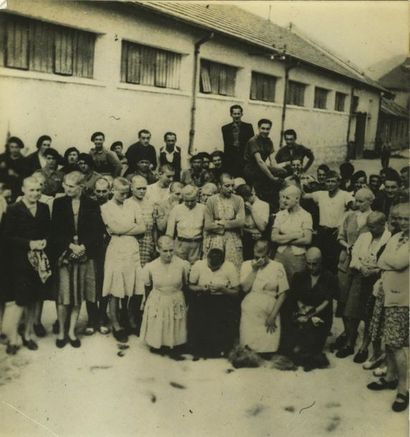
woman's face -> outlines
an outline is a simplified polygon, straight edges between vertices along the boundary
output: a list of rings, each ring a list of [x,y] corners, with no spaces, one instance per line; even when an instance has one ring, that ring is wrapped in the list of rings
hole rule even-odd
[[[161,261],[166,264],[170,263],[172,259],[174,251],[174,246],[172,241],[168,241],[170,242],[166,242],[162,243],[162,247],[158,247],[158,250]]]
[[[114,189],[113,196],[113,197],[118,203],[123,204],[126,199],[128,198],[129,194],[129,189],[128,187],[124,187],[122,188]]]
[[[51,147],[51,141],[49,140],[44,140],[41,144],[39,148],[39,151],[41,155],[44,155],[45,151],[49,148]]]
[[[355,198],[355,205],[358,210],[362,212],[368,211],[370,208],[371,203],[370,199],[365,198],[365,196],[360,195],[356,195]]]
[[[365,187],[367,182],[365,176],[358,178],[355,183],[354,186],[355,191],[357,191],[361,188]]]
[[[12,142],[8,144],[8,148],[10,155],[15,156],[21,155],[21,150],[18,144],[16,143]]]
[[[78,153],[76,151],[72,151],[68,154],[67,159],[68,164],[76,164],[78,161]]]
[[[220,269],[223,263],[223,259],[219,258],[220,257],[216,258],[209,256],[208,255],[207,262],[208,266],[210,269],[210,270],[214,272]]]

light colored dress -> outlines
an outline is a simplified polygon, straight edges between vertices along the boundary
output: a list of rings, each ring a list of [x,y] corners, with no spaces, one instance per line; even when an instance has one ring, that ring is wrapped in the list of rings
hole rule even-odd
[[[123,235],[112,235],[106,253],[104,269],[103,296],[111,295],[115,297],[122,298],[136,294],[144,294],[144,284],[142,278],[142,270],[140,260],[138,240],[133,236]],[[118,205],[113,199],[101,206],[102,218],[110,234],[119,234],[127,232],[135,223],[135,210],[124,205]]]
[[[183,285],[187,284],[190,267],[190,263],[174,256],[169,264],[164,263],[158,258],[144,266],[143,271],[143,277],[145,285],[152,288],[146,302],[143,317],[140,336],[149,346],[158,349],[162,346],[172,347],[184,344],[187,340],[187,314],[185,300],[182,290]]]
[[[286,292],[289,288],[285,270],[281,263],[274,261],[270,261],[265,267],[257,271],[255,280],[250,291],[242,302],[241,307],[240,336],[240,345],[247,346],[256,352],[263,353],[275,352],[279,349],[280,335],[280,317],[278,313],[276,321],[277,329],[272,333],[268,333],[265,324],[267,318],[271,313],[278,298],[282,293]],[[249,275],[252,269],[252,261],[245,261],[242,265],[240,275],[241,283]]]

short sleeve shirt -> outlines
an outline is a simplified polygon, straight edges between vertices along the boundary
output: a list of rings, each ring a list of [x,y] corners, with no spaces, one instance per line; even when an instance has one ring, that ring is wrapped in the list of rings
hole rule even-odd
[[[239,279],[237,270],[233,263],[226,261],[223,263],[219,270],[213,271],[208,267],[207,260],[199,260],[193,265],[190,273],[189,282],[192,284],[204,286],[205,285],[218,285],[228,287],[237,287],[239,284]]]
[[[318,191],[311,194],[312,199],[319,205],[319,225],[331,228],[337,228],[341,224],[347,204],[355,200],[354,199],[353,194],[340,189],[334,197],[330,197],[328,191]]]

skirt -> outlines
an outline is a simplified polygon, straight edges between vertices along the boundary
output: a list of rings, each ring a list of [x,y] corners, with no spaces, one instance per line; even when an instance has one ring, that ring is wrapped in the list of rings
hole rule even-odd
[[[149,295],[146,302],[142,321],[140,337],[151,347],[158,349],[164,345],[171,348],[186,343],[187,339],[187,319],[185,299],[182,291],[167,293],[153,289]]]
[[[110,295],[114,297],[121,298],[138,294],[144,294],[144,284],[142,278],[142,270],[140,262],[139,247],[137,240],[131,236],[113,236],[107,248],[104,269],[103,296]]]
[[[376,297],[374,306],[373,313],[370,324],[370,334],[372,342],[377,341],[381,341],[383,336],[384,326],[384,293],[379,293]]]
[[[355,272],[352,277],[351,285],[348,294],[346,304],[344,311],[344,316],[349,318],[358,319],[365,321],[370,321],[370,318],[373,311],[372,307],[374,303],[372,292],[374,282],[377,280],[373,277],[366,278]]]
[[[276,352],[279,347],[281,333],[280,322],[280,316],[278,315],[276,321],[277,329],[272,333],[268,333],[265,324],[267,318],[271,313],[274,307],[276,300],[274,296],[270,293],[264,292],[250,292],[243,300],[241,306],[240,333],[240,345],[248,347],[258,353],[265,353]]]
[[[87,260],[86,262],[77,264],[70,263],[70,264],[59,267],[57,273],[57,303],[61,305],[69,305],[80,306],[84,300],[91,302],[96,302],[96,277],[95,260]]]
[[[385,322],[384,337],[386,346],[389,346],[393,348],[401,348],[409,346],[409,307],[384,307],[385,315]]]

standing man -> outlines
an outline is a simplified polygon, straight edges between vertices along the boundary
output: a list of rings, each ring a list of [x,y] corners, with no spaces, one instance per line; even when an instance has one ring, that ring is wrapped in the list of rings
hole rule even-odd
[[[252,124],[243,122],[241,121],[243,114],[243,108],[239,105],[234,105],[230,107],[230,114],[232,118],[232,123],[222,126],[222,131],[224,146],[224,150],[226,162],[226,171],[235,177],[243,177],[244,159],[244,155],[245,147],[249,140],[254,136],[254,132]]]
[[[105,137],[104,133],[100,132],[96,132],[91,135],[91,140],[94,144],[95,147],[91,149],[89,154],[94,162],[94,170],[102,175],[108,175],[114,178],[120,175],[122,168],[122,164],[114,153],[105,149],[104,146]]]
[[[157,162],[156,151],[154,147],[150,144],[151,134],[147,129],[141,129],[138,134],[138,140],[135,144],[130,145],[125,155],[127,159],[128,163],[128,168],[125,174],[126,177],[130,173],[135,173],[137,169],[135,164],[142,159],[148,160],[150,163],[150,169],[155,170],[157,166]]]
[[[175,173],[175,181],[180,181],[181,165],[181,148],[176,145],[177,137],[175,133],[171,132],[166,132],[164,138],[165,146],[161,147],[159,155],[159,164],[162,165],[167,164],[171,165],[174,169]]]
[[[24,159],[24,165],[23,163],[24,171],[24,176],[30,176],[37,170],[44,168],[46,164],[46,160],[45,153],[47,149],[51,147],[51,143],[52,141],[50,136],[46,135],[43,135],[38,138],[36,145],[37,151],[32,153],[25,158]]]
[[[188,185],[182,189],[183,202],[172,209],[169,216],[166,234],[173,239],[176,236],[175,252],[177,256],[193,264],[202,257],[202,247],[206,206],[198,202],[198,188]]]
[[[272,155],[274,151],[273,143],[269,136],[272,125],[272,121],[267,119],[261,119],[258,123],[258,134],[252,137],[248,142],[245,148],[244,159],[245,163],[244,172],[245,178],[248,184],[254,187],[256,194],[260,199],[269,203],[273,211],[278,210],[278,196],[280,181],[279,174],[283,173],[283,170],[276,167],[276,161]]]
[[[148,185],[147,190],[147,198],[149,198],[153,204],[158,204],[165,200],[169,196],[170,192],[169,188],[174,179],[175,173],[174,169],[169,164],[165,164],[160,167],[159,173],[159,179],[155,184]]]
[[[305,173],[311,166],[314,160],[314,156],[312,151],[308,148],[300,144],[296,143],[297,136],[296,131],[292,129],[289,129],[284,131],[284,138],[286,145],[279,149],[279,150],[276,154],[276,162],[285,166],[285,168],[291,170],[295,162],[299,161],[302,165],[302,172]],[[305,158],[307,158],[307,162],[303,163]]]

